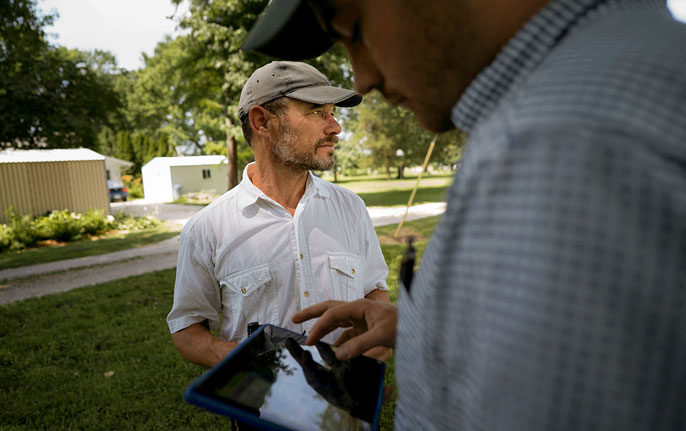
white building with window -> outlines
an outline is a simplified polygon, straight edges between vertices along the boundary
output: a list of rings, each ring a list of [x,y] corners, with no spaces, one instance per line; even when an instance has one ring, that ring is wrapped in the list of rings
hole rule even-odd
[[[108,156],[104,156],[105,160],[106,180],[111,181],[122,182],[122,172],[131,167],[134,163]]]
[[[227,160],[225,156],[217,155],[202,156],[156,157],[142,167],[142,179],[144,190],[145,200],[152,202],[170,202],[187,193],[198,192],[206,192],[220,194],[227,190]]]

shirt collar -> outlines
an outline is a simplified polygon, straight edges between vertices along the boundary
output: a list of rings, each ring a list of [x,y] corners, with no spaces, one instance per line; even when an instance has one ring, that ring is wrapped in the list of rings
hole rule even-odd
[[[242,189],[239,197],[240,201],[240,207],[244,208],[255,203],[260,199],[272,201],[265,193],[252,183],[249,177],[248,172],[248,168],[256,162],[250,162],[244,169],[241,181],[238,186]],[[319,179],[314,176],[311,171],[308,171],[308,177],[306,185],[306,189],[302,199],[307,198],[314,195],[318,195],[324,198],[328,198],[330,195]]]
[[[468,87],[452,110],[451,118],[455,126],[462,131],[469,134],[477,123],[489,115],[504,95],[529,75],[564,36],[593,10],[629,3],[641,3],[664,6],[664,1],[654,0],[554,0],[527,22],[502,49],[491,64],[481,71]]]
[[[236,186],[240,188],[240,192],[238,198],[240,202],[240,207],[244,208],[257,202],[257,200],[261,198],[266,196],[260,189],[253,184],[248,175],[248,171],[250,166],[256,162],[251,162],[245,166],[243,173],[241,182]]]
[[[314,195],[318,195],[324,198],[328,198],[330,195],[328,191],[323,184],[323,180],[317,177],[310,171],[308,171],[308,177],[306,193],[307,195],[307,189],[311,189]]]

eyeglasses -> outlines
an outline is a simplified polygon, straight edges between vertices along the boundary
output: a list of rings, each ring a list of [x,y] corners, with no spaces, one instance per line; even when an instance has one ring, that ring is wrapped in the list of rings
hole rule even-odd
[[[332,119],[336,120],[335,115],[335,110],[332,109],[330,112],[327,110],[323,108],[319,108],[309,112],[304,115],[309,116],[317,116],[323,120],[328,120],[329,117],[334,118]]]

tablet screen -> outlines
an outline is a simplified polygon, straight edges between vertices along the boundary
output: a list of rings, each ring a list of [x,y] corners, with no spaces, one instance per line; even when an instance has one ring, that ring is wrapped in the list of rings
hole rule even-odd
[[[383,381],[384,363],[363,356],[349,361],[340,361],[335,358],[334,348],[326,343],[319,343],[314,346],[304,346],[304,336],[275,326],[265,325],[238,347],[223,361],[191,386],[187,392],[187,399],[192,402],[250,423],[253,418],[258,424],[265,422],[285,429],[314,431],[338,429],[353,430],[371,430],[377,427]],[[202,401],[212,400],[213,406]]]

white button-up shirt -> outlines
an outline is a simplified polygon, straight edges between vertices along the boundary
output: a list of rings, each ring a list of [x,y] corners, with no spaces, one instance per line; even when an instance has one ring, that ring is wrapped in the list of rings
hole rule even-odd
[[[173,307],[166,320],[172,333],[208,319],[212,331],[221,325],[221,339],[239,342],[247,336],[247,324],[253,322],[274,324],[301,333],[309,330],[315,321],[295,325],[290,319],[294,313],[304,308],[329,299],[349,301],[361,298],[376,289],[387,290],[385,279],[389,273],[377,237],[363,201],[353,192],[320,179],[309,173],[305,191],[293,215],[251,183],[246,166],[241,183],[195,215],[186,225],[181,233]],[[334,343],[340,330],[324,339]]]

